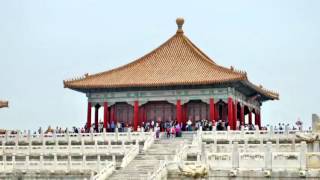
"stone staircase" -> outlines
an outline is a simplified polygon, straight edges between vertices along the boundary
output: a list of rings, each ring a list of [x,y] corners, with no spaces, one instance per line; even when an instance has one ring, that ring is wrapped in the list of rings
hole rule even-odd
[[[153,173],[159,166],[161,160],[165,160],[166,157],[169,161],[173,159],[177,149],[181,146],[182,143],[191,144],[193,137],[193,133],[184,133],[182,137],[176,138],[171,138],[167,139],[164,133],[160,139],[156,140],[152,146],[146,151],[141,151],[131,163],[126,167],[122,169],[117,170],[109,179],[114,180],[146,180],[148,176],[148,173]]]

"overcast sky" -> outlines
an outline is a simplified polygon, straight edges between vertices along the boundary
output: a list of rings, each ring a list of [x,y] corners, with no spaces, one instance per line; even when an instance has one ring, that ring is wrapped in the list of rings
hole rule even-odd
[[[86,114],[87,100],[84,94],[63,88],[63,80],[88,73],[92,74],[110,69],[130,62],[154,49],[165,41],[176,32],[175,18],[181,16],[185,18],[184,32],[192,41],[219,64],[228,67],[232,65],[236,68],[247,72],[250,80],[255,83],[280,93],[280,100],[264,103],[262,109],[262,124],[274,124],[279,122],[294,123],[299,117],[308,127],[311,123],[311,113],[320,113],[320,96],[319,69],[320,61],[320,1],[314,0],[267,0],[263,1],[251,0],[198,1],[166,0],[157,1],[143,0],[136,1],[74,0],[31,0],[27,1],[5,0],[0,0],[0,99],[10,100],[10,109],[0,109],[0,128],[27,129],[36,129],[40,126],[82,126],[86,120]]]

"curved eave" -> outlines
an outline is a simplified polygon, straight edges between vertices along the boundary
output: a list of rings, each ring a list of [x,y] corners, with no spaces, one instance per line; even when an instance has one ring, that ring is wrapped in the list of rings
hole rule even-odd
[[[279,94],[277,93],[266,89],[261,86],[258,86],[252,83],[248,80],[246,80],[242,81],[243,84],[249,87],[254,90],[259,94],[263,96],[268,100],[279,100]]]
[[[185,82],[173,82],[167,83],[169,82],[159,83],[155,83],[145,84],[141,83],[131,84],[124,84],[110,85],[104,84],[106,85],[82,85],[84,84],[79,85],[73,84],[71,81],[69,82],[64,81],[64,88],[67,88],[80,91],[94,89],[103,89],[122,88],[141,88],[158,87],[177,86],[199,85],[206,85],[219,84],[230,83],[239,81],[243,81],[247,79],[245,75],[243,76],[238,78],[230,79],[222,81],[210,80],[205,81]]]

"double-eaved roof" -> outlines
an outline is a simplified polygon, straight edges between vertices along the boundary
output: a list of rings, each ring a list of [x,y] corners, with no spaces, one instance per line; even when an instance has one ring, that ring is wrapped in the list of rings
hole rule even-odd
[[[217,64],[192,43],[184,34],[182,29],[183,19],[177,19],[178,28],[177,33],[159,47],[142,57],[126,65],[107,71],[91,75],[86,74],[85,76],[77,79],[69,80],[64,81],[64,87],[76,90],[105,89],[139,87],[143,88],[154,87],[154,88],[172,86],[199,85],[211,85],[229,83],[239,82],[269,99],[277,99],[280,97],[277,93],[269,91],[253,84],[249,81],[245,72],[236,71],[231,67],[230,69],[221,66]]]

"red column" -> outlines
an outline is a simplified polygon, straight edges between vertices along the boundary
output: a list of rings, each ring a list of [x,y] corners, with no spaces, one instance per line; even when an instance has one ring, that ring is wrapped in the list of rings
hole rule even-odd
[[[214,117],[215,121],[216,121],[220,120],[219,115],[219,109],[218,104],[214,104],[214,113],[215,111]]]
[[[259,126],[259,114],[257,110],[255,112],[255,125]]]
[[[260,130],[261,128],[261,112],[259,110],[258,115],[258,124]]]
[[[138,124],[139,118],[139,103],[136,99],[136,101],[134,101],[134,119],[133,123],[134,131],[137,131]]]
[[[244,110],[244,106],[241,106],[240,120],[240,124],[242,127],[245,123],[245,117]]]
[[[92,103],[90,102],[88,102],[87,117],[87,125],[86,123],[87,129],[90,129],[91,127],[91,114],[92,110],[91,112],[92,107]]]
[[[233,112],[234,114],[234,126],[235,130],[239,129],[237,128],[237,124],[238,116],[237,118],[238,114],[237,111],[238,113],[237,102],[238,101],[235,101],[234,106]]]
[[[181,100],[179,100],[181,99],[177,100],[176,109],[176,119],[178,124],[180,124],[182,119],[182,113]]]
[[[100,106],[98,104],[95,108],[95,130],[99,131],[98,130],[99,121],[98,123],[99,116],[99,112],[98,114]]]
[[[233,101],[231,97],[229,97],[228,100],[228,123],[231,129],[231,130],[235,130],[234,127],[233,112]]]
[[[215,116],[215,109],[214,98],[210,98],[210,103],[209,101],[210,109],[210,120],[212,121],[213,127],[215,124],[215,119],[216,121]]]
[[[252,125],[252,113],[249,109],[249,125]]]
[[[107,131],[109,119],[108,104],[107,102],[104,102],[104,127]]]

